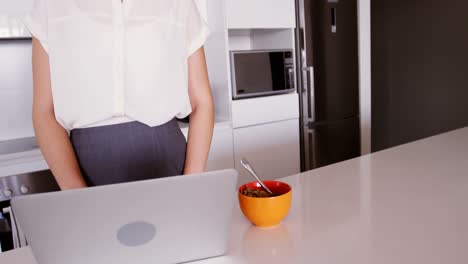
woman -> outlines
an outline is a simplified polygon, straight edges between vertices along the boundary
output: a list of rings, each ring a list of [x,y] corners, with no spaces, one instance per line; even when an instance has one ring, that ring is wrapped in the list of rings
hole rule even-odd
[[[34,8],[24,21],[33,36],[33,75],[34,83],[33,122],[37,138],[44,156],[61,189],[71,189],[108,184],[203,172],[210,146],[214,122],[214,112],[203,46],[209,32],[205,22],[201,17],[193,0],[35,0]],[[183,118],[190,114],[190,120],[188,141],[186,142],[175,118]]]

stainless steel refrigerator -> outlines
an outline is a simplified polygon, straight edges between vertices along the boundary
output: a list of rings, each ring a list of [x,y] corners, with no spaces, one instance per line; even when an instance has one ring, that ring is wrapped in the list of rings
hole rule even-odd
[[[301,170],[308,170],[356,157],[360,155],[359,95],[358,62],[357,0],[297,0],[297,5],[296,60],[298,64],[298,89],[300,96],[301,120]]]

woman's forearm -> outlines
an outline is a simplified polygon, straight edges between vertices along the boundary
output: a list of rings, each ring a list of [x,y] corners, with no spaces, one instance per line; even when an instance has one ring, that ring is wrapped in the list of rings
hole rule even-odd
[[[189,132],[185,165],[184,174],[190,174],[204,172],[211,144],[214,126],[214,108],[206,63],[204,49],[203,47],[190,56],[188,63],[189,73],[189,95],[192,108],[192,112],[190,118]]]
[[[70,141],[66,130],[57,122],[53,116],[47,113],[35,113],[33,115],[34,126],[36,135],[42,152],[59,186],[62,190],[71,189],[83,188],[87,186],[82,176]]]
[[[33,120],[35,133],[44,156],[61,189],[72,189],[86,187],[85,181],[81,175],[79,167],[72,147],[66,131],[55,119],[54,109],[50,76],[50,67],[48,54],[41,44],[39,40],[33,37],[32,44],[32,57],[34,85],[33,102]]]
[[[213,133],[214,123],[214,111],[212,102],[208,102],[205,104],[197,107],[192,113],[190,117],[189,133],[187,147],[186,160],[184,174],[190,174],[203,172],[205,171]]]

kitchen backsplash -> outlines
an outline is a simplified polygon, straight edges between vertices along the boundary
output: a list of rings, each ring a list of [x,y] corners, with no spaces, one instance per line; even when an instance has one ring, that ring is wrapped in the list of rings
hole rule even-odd
[[[32,124],[32,77],[31,54],[31,43],[27,40],[2,40],[0,43],[0,141],[26,137],[30,137],[34,135]]]

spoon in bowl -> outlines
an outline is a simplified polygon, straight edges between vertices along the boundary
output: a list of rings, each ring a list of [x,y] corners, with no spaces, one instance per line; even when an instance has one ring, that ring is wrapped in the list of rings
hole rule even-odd
[[[273,195],[273,193],[263,182],[258,176],[250,165],[248,161],[244,158],[240,160],[240,162],[243,167],[251,174],[262,187],[265,190],[271,195]]]

